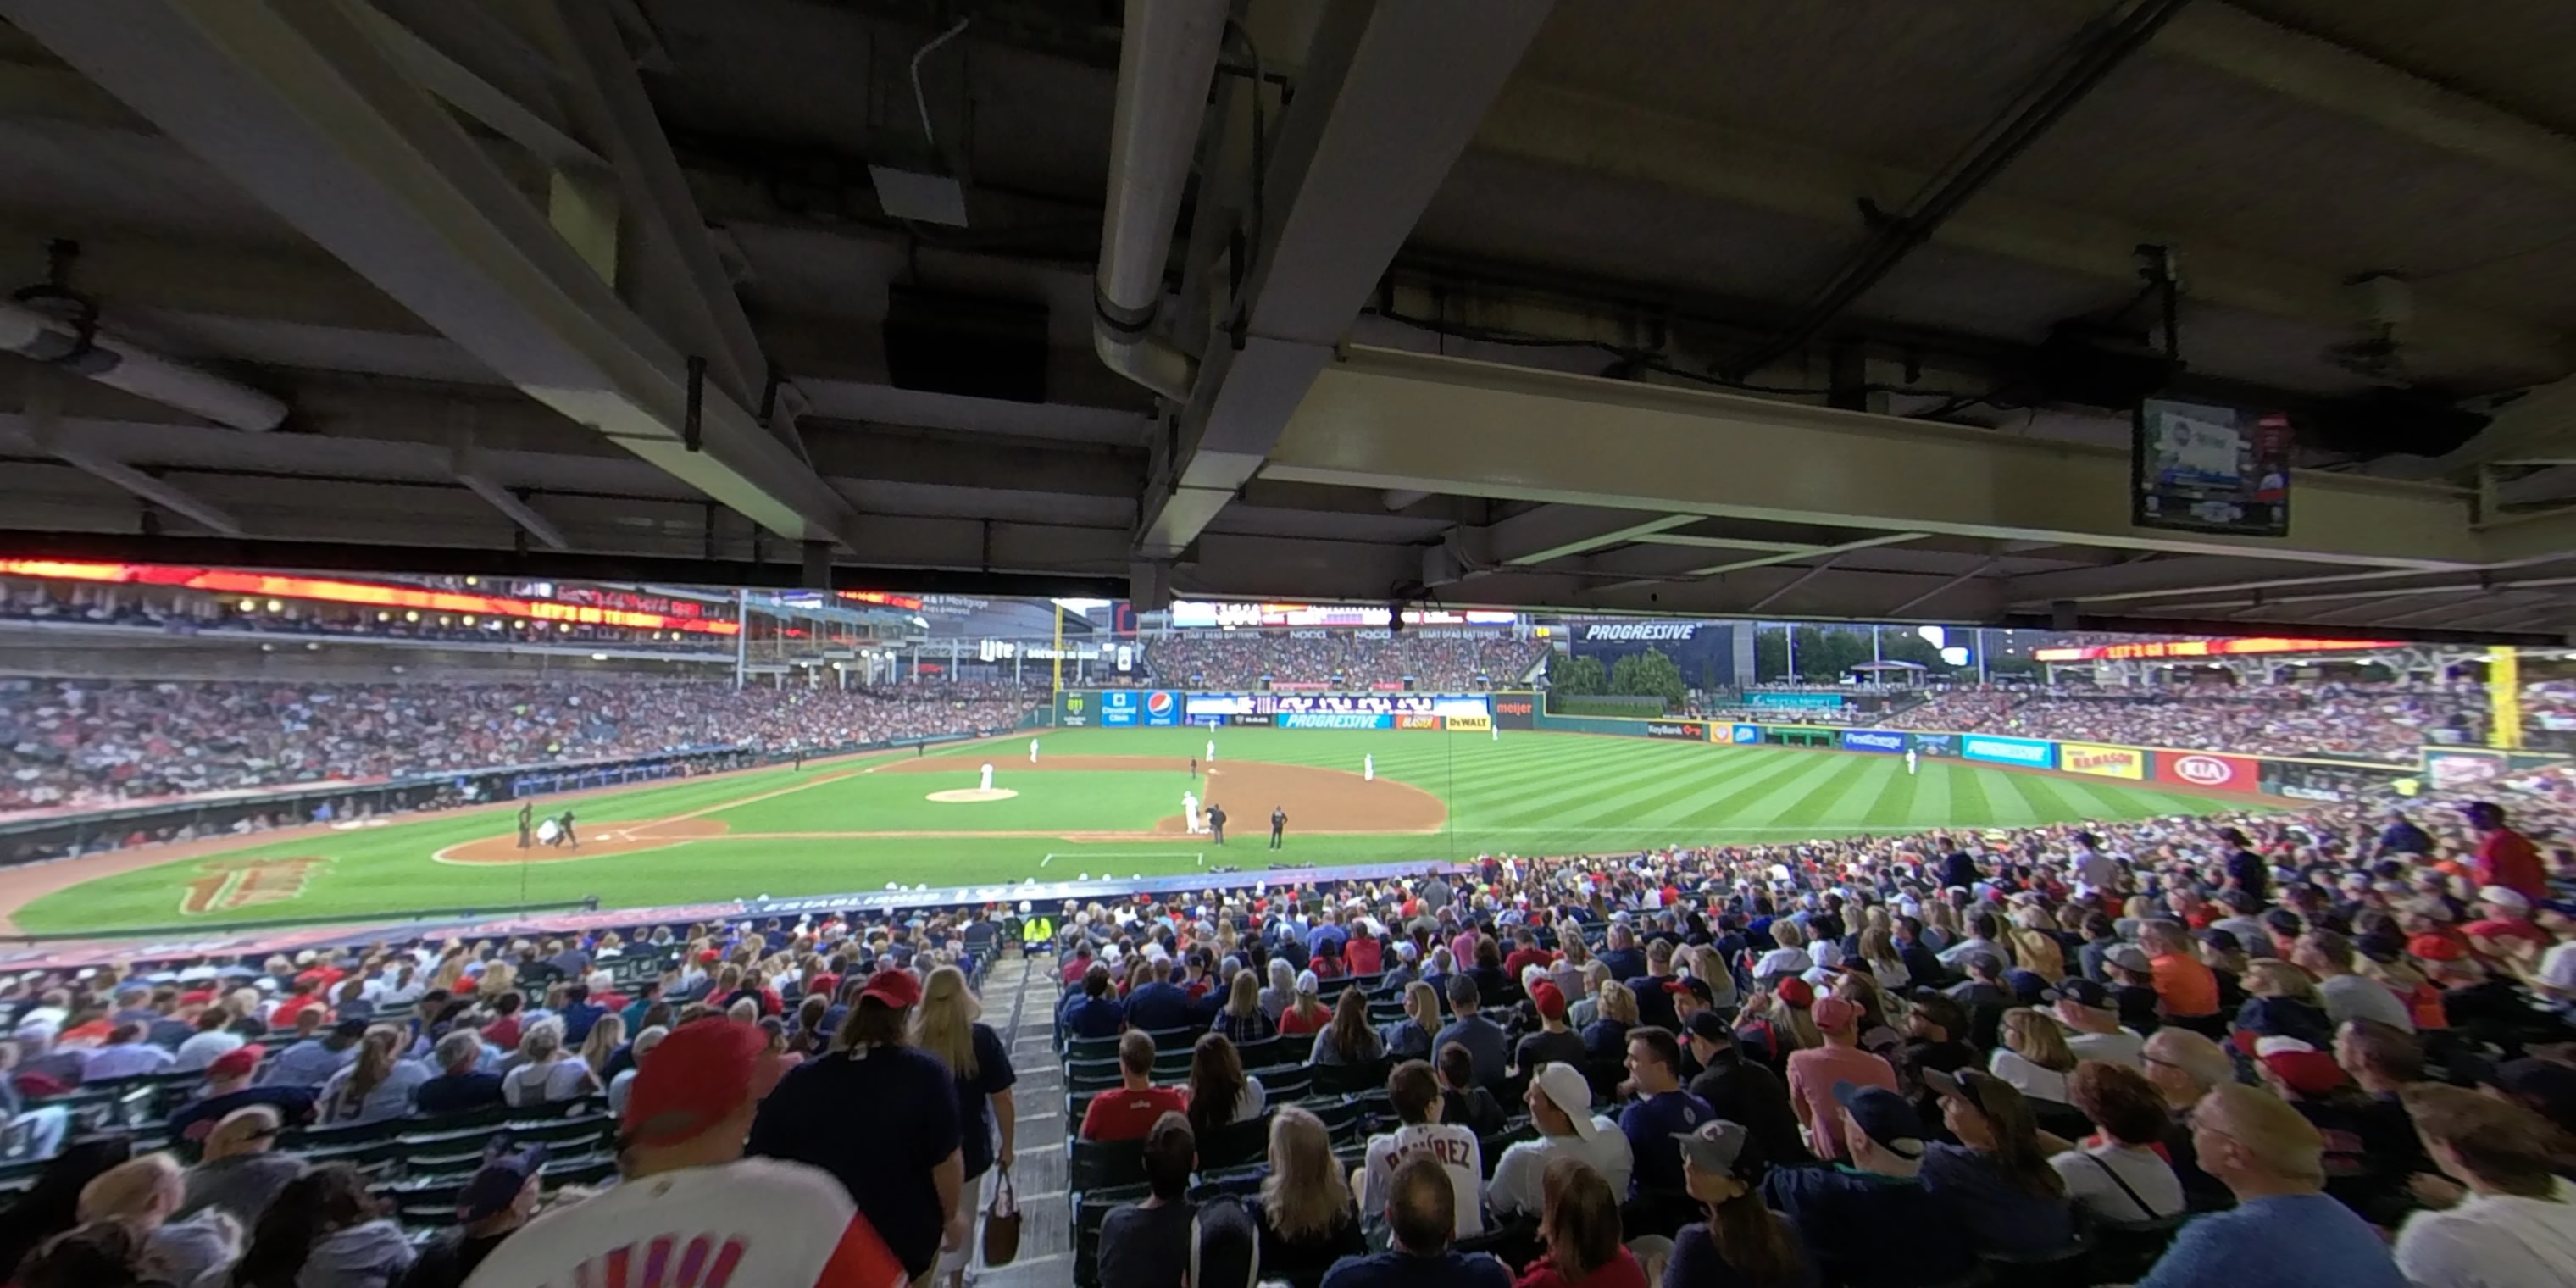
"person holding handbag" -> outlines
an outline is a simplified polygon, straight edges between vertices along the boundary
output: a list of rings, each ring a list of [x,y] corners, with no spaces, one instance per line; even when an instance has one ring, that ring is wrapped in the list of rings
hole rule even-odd
[[[943,966],[931,972],[914,1019],[914,1045],[944,1062],[954,1078],[962,1136],[963,1186],[971,1201],[958,1204],[958,1215],[944,1238],[936,1277],[954,1288],[961,1288],[978,1249],[976,1221],[986,1210],[984,1177],[993,1174],[990,1220],[982,1240],[987,1266],[1005,1264],[1016,1251],[1018,1211],[1009,1176],[1013,1155],[1016,1115],[1012,1088],[1017,1078],[1006,1045],[992,1027],[979,1021],[980,1005],[959,967]]]

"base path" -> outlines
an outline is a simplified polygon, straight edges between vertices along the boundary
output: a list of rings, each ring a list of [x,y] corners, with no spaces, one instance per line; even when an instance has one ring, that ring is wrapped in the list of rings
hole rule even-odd
[[[1424,833],[1439,831],[1448,818],[1445,802],[1421,788],[1383,778],[1368,782],[1353,772],[1306,766],[1248,761],[1221,761],[1200,766],[1203,776],[1194,789],[1204,805],[1223,806],[1233,838],[1266,837],[1272,809],[1285,808],[1289,834]],[[1186,784],[1190,761],[1185,757],[1102,756],[1044,756],[1038,764],[997,765],[997,779],[1053,772],[1110,772],[1163,774]],[[873,772],[880,774],[976,775],[986,760],[980,757],[939,756],[887,763]],[[1156,821],[1152,835],[1183,836],[1184,820],[1176,813]]]
[[[485,838],[445,847],[431,856],[438,862],[465,865],[501,865],[566,862],[631,854],[724,835],[729,827],[721,821],[695,816],[683,816],[646,822],[576,827],[581,845],[532,845],[521,849],[514,834]]]

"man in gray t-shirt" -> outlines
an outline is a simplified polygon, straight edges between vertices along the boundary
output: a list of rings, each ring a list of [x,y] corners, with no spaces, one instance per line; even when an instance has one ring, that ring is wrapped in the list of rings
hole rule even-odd
[[[184,1172],[182,1203],[170,1219],[181,1221],[208,1207],[219,1208],[239,1222],[245,1231],[254,1228],[282,1189],[309,1169],[303,1159],[273,1152],[274,1141],[282,1126],[276,1109],[257,1104],[233,1111],[218,1122],[206,1138],[202,1161]]]

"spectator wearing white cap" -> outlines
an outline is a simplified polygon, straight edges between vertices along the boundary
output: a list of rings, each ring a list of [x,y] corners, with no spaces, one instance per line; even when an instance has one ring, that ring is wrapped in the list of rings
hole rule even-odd
[[[1634,1160],[1627,1137],[1606,1117],[1593,1113],[1591,1087],[1579,1068],[1571,1064],[1550,1062],[1537,1065],[1523,1097],[1539,1139],[1512,1144],[1502,1155],[1486,1188],[1487,1202],[1498,1221],[1542,1211],[1542,1181],[1548,1164],[1561,1156],[1578,1158],[1602,1173],[1618,1196],[1628,1193]]]
[[[1289,1006],[1282,1011],[1277,1020],[1279,1034],[1283,1036],[1311,1035],[1320,1032],[1330,1024],[1333,1013],[1320,1002],[1321,981],[1314,971],[1298,972],[1294,982],[1294,992]],[[1274,962],[1274,966],[1285,964]]]

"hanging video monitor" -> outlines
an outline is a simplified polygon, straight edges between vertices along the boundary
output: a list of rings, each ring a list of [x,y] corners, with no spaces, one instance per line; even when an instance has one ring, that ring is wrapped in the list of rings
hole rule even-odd
[[[2274,537],[2287,535],[2292,431],[2286,416],[2166,399],[2146,399],[2135,412],[2132,464],[2133,522],[2142,527]]]

